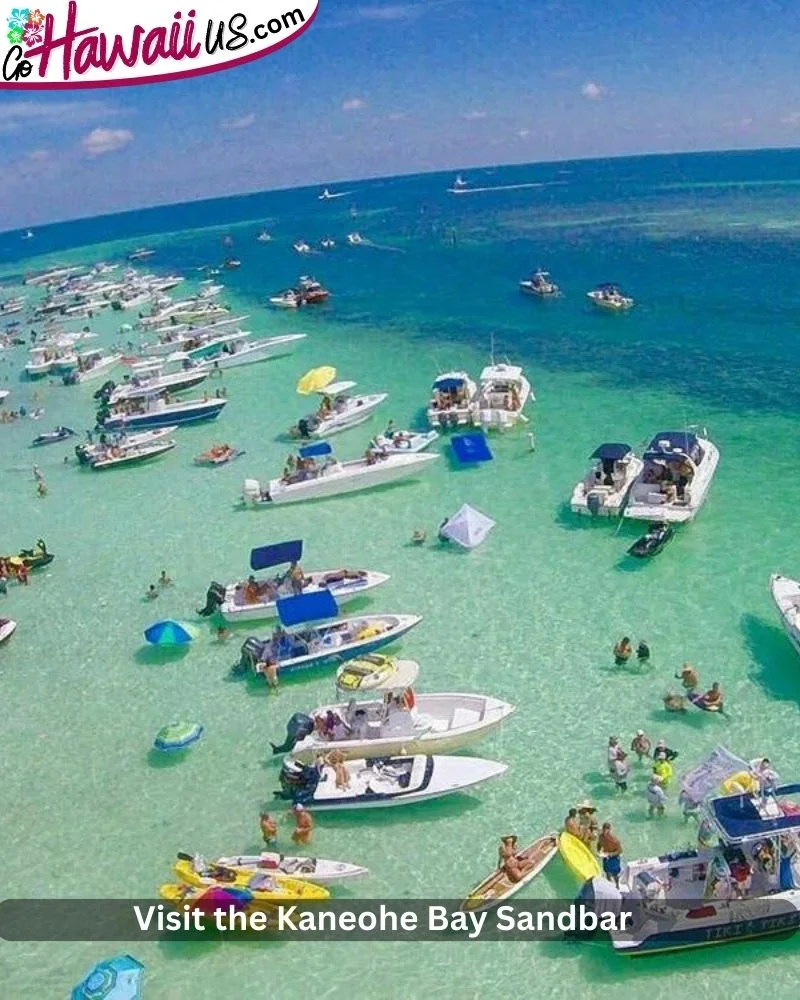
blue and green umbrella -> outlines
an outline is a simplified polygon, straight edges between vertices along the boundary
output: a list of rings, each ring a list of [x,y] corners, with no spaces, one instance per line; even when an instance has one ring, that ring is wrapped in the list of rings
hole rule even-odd
[[[144,633],[145,639],[153,645],[165,647],[185,645],[191,642],[196,634],[195,630],[190,626],[174,620],[166,619],[157,622],[148,627]]]
[[[145,967],[130,955],[121,955],[109,960],[98,963],[81,983],[73,989],[70,1000],[141,1000],[141,984]]]
[[[165,752],[172,752],[184,750],[199,740],[204,732],[204,728],[201,724],[183,721],[177,721],[164,726],[158,733],[154,742],[154,747],[158,750]]]

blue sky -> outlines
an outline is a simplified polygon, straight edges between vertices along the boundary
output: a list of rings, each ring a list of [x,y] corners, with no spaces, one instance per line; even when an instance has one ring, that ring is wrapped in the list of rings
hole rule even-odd
[[[185,81],[87,92],[0,92],[0,229],[189,199],[334,180],[501,163],[686,150],[796,146],[800,137],[800,14],[791,0],[607,0],[602,4],[585,0],[321,0],[317,20],[303,36],[275,54],[239,68]]]

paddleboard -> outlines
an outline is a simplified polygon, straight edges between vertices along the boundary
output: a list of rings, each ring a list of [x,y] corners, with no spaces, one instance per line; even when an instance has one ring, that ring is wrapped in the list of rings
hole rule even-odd
[[[472,890],[461,905],[461,910],[477,912],[491,908],[508,899],[533,880],[549,863],[558,851],[558,837],[554,832],[537,839],[515,856],[522,867],[530,866],[521,879],[516,882],[512,882],[503,868],[498,868]]]
[[[569,870],[581,884],[595,877],[602,875],[602,867],[599,860],[585,843],[564,830],[559,836],[558,846],[562,859]]]

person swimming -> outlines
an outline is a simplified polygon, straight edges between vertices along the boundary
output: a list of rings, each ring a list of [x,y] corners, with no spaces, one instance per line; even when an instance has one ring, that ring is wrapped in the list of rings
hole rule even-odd
[[[629,637],[625,636],[614,646],[613,652],[615,665],[620,666],[625,665],[629,660],[633,652]]]

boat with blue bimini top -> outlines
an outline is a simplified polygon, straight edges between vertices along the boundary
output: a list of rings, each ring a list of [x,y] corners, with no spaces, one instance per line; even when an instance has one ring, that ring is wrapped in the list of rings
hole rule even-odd
[[[643,465],[632,486],[623,517],[654,522],[680,523],[693,519],[706,500],[720,457],[719,450],[711,441],[688,431],[669,431],[656,434],[643,455]]]
[[[586,883],[579,899],[594,899],[603,909],[631,911],[633,925],[610,932],[614,949],[625,955],[642,955],[693,948],[791,932],[800,927],[800,783],[780,784],[767,759],[746,762],[719,745],[703,763],[682,779],[682,795],[697,807],[701,817],[697,838],[706,846],[634,861],[622,866],[618,889],[598,877]]]
[[[615,517],[621,514],[633,484],[643,467],[643,462],[634,453],[630,446],[623,443],[610,442],[600,445],[590,456],[592,465],[585,477],[576,484],[571,500],[571,510],[575,513],[585,515]]]
[[[250,554],[250,567],[253,572],[283,566],[284,571],[261,579],[251,574],[248,580],[233,582],[224,586],[212,581],[207,593],[205,606],[198,613],[205,618],[219,611],[228,622],[268,619],[277,616],[277,603],[279,599],[300,593],[311,594],[326,591],[334,596],[339,605],[364,594],[389,580],[389,575],[368,570],[342,568],[306,573],[298,566],[303,552],[303,540],[292,540],[253,549]]]
[[[473,405],[477,395],[477,385],[465,371],[451,371],[439,375],[432,385],[431,396],[427,411],[428,422],[431,428],[443,428],[469,425],[472,421]]]
[[[268,638],[249,637],[242,646],[240,660],[235,670],[242,673],[250,671],[263,675],[270,664],[276,666],[279,673],[326,665],[333,665],[377,650],[400,638],[421,622],[421,616],[413,615],[381,614],[362,615],[330,621],[338,615],[338,605],[333,595],[326,590],[278,599],[277,610],[281,625]]]

